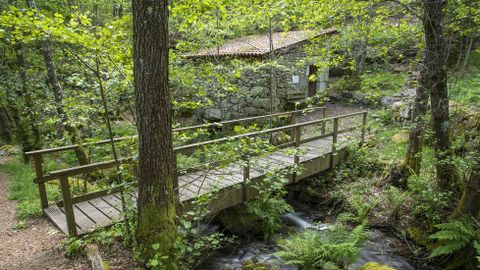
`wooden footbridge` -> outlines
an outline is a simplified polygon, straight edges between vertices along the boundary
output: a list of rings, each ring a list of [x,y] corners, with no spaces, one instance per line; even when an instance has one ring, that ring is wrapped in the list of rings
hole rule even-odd
[[[203,167],[191,168],[178,172],[177,191],[177,211],[181,213],[190,209],[195,199],[207,193],[214,192],[216,195],[209,205],[210,211],[216,212],[252,199],[259,193],[253,186],[264,178],[267,171],[301,165],[302,171],[287,174],[288,183],[296,182],[336,166],[346,155],[346,146],[352,142],[363,143],[365,138],[367,115],[367,111],[327,117],[327,109],[322,106],[307,110],[298,110],[193,126],[173,129],[175,133],[199,130],[223,129],[223,137],[174,147],[175,154],[191,155],[194,151],[203,150],[211,146],[242,141],[241,148],[248,148],[248,143],[254,143],[260,138],[265,138],[276,147],[263,156],[245,155],[240,159],[218,167],[214,164],[207,169]],[[80,193],[72,188],[72,179],[86,179],[85,175],[115,169],[118,164],[135,164],[135,157],[122,158],[117,161],[109,160],[47,172],[44,160],[49,156],[58,158],[60,154],[80,148],[90,149],[111,144],[112,140],[104,140],[80,145],[72,145],[29,152],[25,154],[32,157],[36,175],[34,182],[38,185],[43,213],[62,231],[70,235],[79,235],[88,233],[98,228],[105,227],[121,220],[125,198],[135,201],[137,196],[134,188],[125,189],[127,185],[135,185],[135,181],[89,192],[85,189]],[[229,127],[240,125],[248,125],[263,123],[277,123],[265,129],[243,134],[226,135]],[[47,185],[53,186],[53,181],[58,181],[63,200],[56,202],[49,202],[47,195]],[[112,139],[115,144],[129,140],[135,142],[135,136]],[[288,139],[280,142],[273,140],[276,134],[282,134]],[[312,120],[312,115],[321,115]]]

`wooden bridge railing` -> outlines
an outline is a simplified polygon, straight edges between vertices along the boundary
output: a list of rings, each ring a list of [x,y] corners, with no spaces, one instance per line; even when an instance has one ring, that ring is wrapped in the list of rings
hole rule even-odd
[[[246,121],[254,121],[258,119],[264,119],[271,117],[286,115],[290,115],[290,123],[289,125],[258,131],[212,140],[180,146],[174,148],[175,153],[180,153],[201,148],[205,146],[227,142],[244,138],[254,138],[262,135],[271,134],[283,131],[290,131],[293,136],[293,140],[277,147],[284,148],[293,146],[297,148],[302,144],[308,142],[332,136],[331,163],[332,166],[339,134],[346,133],[361,128],[361,145],[365,138],[367,112],[365,111],[333,117],[313,120],[300,123],[295,123],[295,115],[303,110],[294,111],[257,117],[253,117],[216,123],[195,126],[182,128],[182,131],[191,129],[218,126]],[[48,149],[30,152],[27,154],[33,157],[36,174],[37,176],[35,180],[39,187],[39,191],[41,195],[42,208],[48,207],[48,199],[46,198],[45,183],[55,179],[59,179],[63,200],[57,204],[64,207],[69,234],[76,235],[75,218],[73,208],[73,204],[104,196],[113,192],[121,191],[124,187],[123,184],[112,189],[102,190],[75,196],[72,195],[68,179],[68,177],[113,168],[117,165],[115,160],[104,161],[51,172],[44,176],[41,162],[41,158],[43,154],[75,149],[80,146],[67,146],[54,149]],[[307,138],[301,138],[301,128],[317,124],[321,124],[321,134]],[[362,124],[349,127],[345,129],[340,129],[340,119],[363,115]],[[250,169],[247,162],[243,174],[245,184],[248,179],[250,174]],[[129,157],[118,160],[123,164],[128,164],[134,161],[134,157]],[[333,131],[326,133],[325,127],[327,122],[333,122]],[[294,154],[294,163],[298,164],[300,160],[299,154]],[[323,116],[326,116],[326,109],[322,107],[317,109],[323,110]],[[108,140],[106,142],[100,141],[95,144],[105,144],[111,142]],[[116,141],[124,140],[116,137]]]
[[[36,177],[35,177],[34,181],[38,186],[40,197],[41,206],[43,210],[49,206],[45,183],[55,180],[60,180],[58,175],[50,173],[45,174],[43,166],[43,157],[44,155],[68,151],[74,150],[80,148],[99,146],[101,145],[110,144],[112,140],[108,139],[89,143],[85,143],[78,145],[70,145],[52,148],[26,152],[25,155],[32,157]],[[297,110],[277,113],[261,116],[251,117],[204,124],[185,127],[181,127],[173,129],[173,132],[182,132],[199,129],[217,127],[223,127],[234,124],[270,119],[275,117],[288,116],[291,124],[295,123],[297,114],[301,113],[321,110],[323,119],[326,117],[326,107],[315,107],[302,110]],[[114,161],[107,161],[105,162],[101,162],[93,163],[93,167],[88,165],[80,166],[73,168],[73,171],[78,171],[79,173],[88,173],[104,169],[112,168],[117,163]],[[135,135],[133,136],[129,136],[113,138],[114,143],[135,139],[138,137]],[[130,160],[128,158],[121,160],[123,162]],[[177,152],[181,152],[181,150],[176,150]]]

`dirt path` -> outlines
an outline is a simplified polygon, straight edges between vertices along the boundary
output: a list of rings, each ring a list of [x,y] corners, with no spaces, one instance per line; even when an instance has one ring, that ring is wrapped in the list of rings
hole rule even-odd
[[[44,218],[39,218],[27,221],[27,228],[23,229],[14,229],[15,225],[19,222],[15,216],[15,211],[16,203],[12,201],[8,200],[8,193],[9,177],[4,173],[0,172],[0,270],[29,269],[35,270],[40,269],[77,269],[81,270],[85,269],[89,269],[87,262],[82,258],[71,260],[64,256],[63,246],[66,238]],[[0,157],[0,165],[8,160],[4,157]]]

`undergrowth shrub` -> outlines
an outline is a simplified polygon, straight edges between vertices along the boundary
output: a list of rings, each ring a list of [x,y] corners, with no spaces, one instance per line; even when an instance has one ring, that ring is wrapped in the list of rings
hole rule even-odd
[[[440,255],[451,254],[463,248],[468,245],[477,246],[479,245],[479,242],[475,239],[476,231],[477,230],[472,222],[466,219],[464,220],[453,220],[446,223],[438,224],[434,227],[439,230],[428,237],[434,240],[439,241],[439,246],[432,250],[431,257],[442,256]]]
[[[379,160],[378,155],[375,155],[371,149],[366,147],[360,147],[359,149],[357,145],[351,145],[348,150],[348,156],[347,160],[336,169],[336,179],[341,181],[365,177],[371,177],[377,173],[383,170],[385,165]]]
[[[288,194],[284,187],[288,182],[286,175],[301,171],[299,167],[293,167],[292,168],[282,169],[276,169],[267,171],[264,179],[260,182],[254,185],[254,188],[260,193],[253,200],[247,203],[247,211],[258,218],[263,226],[264,238],[267,239],[271,237],[281,226],[281,215],[293,211],[293,208],[285,201],[284,196]]]
[[[357,259],[360,245],[367,239],[367,235],[366,226],[362,224],[350,231],[343,225],[335,225],[330,227],[326,235],[320,232],[309,230],[300,233],[290,238],[279,241],[280,251],[276,253],[286,264],[299,266],[303,269],[318,269],[335,270],[346,269],[346,267]]]

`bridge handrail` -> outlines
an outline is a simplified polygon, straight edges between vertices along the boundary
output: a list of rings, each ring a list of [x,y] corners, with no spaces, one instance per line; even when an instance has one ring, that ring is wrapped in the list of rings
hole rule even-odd
[[[265,130],[242,134],[232,136],[188,145],[173,148],[175,153],[179,153],[194,148],[198,148],[202,146],[214,144],[231,141],[247,137],[255,137],[264,134],[269,134],[281,131],[288,130],[305,126],[312,125],[336,119],[340,119],[364,114],[367,112],[365,111],[358,112],[349,114],[326,118],[309,121]],[[50,172],[50,175],[56,179],[61,176],[72,176],[84,173],[89,173],[114,167],[116,163],[115,160],[109,160],[85,165],[77,166],[66,169],[59,170]],[[353,130],[354,130],[364,125],[358,125],[337,131],[339,134]],[[135,158],[133,157],[129,157],[118,160],[121,164],[131,163]],[[313,137],[316,139],[332,136],[333,132]],[[303,141],[300,139],[300,144],[308,140],[312,140],[312,137]]]
[[[300,110],[296,110],[283,112],[260,116],[250,117],[224,121],[220,122],[207,123],[203,124],[177,128],[172,129],[173,132],[177,132],[190,130],[203,128],[216,127],[221,127],[225,125],[244,122],[253,121],[264,119],[271,118],[284,115],[292,115],[297,113],[313,111],[318,110],[326,110],[326,107],[314,107]],[[57,152],[72,150],[81,147],[86,147],[105,144],[111,143],[111,139],[99,140],[101,141],[88,142],[80,144],[70,145],[63,146],[45,149],[30,151],[25,153],[26,156],[35,156]],[[112,138],[115,143],[116,142],[122,141],[130,139],[135,139],[139,136],[135,135],[130,136]]]
[[[248,137],[255,137],[264,134],[270,134],[276,132],[287,130],[293,130],[294,141],[284,145],[292,145],[298,148],[302,142],[301,137],[301,127],[322,123],[333,120],[333,131],[329,133],[325,134],[323,125],[322,127],[322,135],[311,137],[302,141],[310,141],[320,138],[332,136],[332,141],[330,159],[330,166],[333,166],[334,156],[337,152],[338,135],[342,133],[362,127],[361,145],[365,138],[367,119],[367,111],[362,111],[333,117],[319,119],[260,131],[252,132],[214,140],[173,148],[176,153],[203,146]],[[70,176],[97,171],[104,169],[113,168],[117,164],[115,160],[111,160],[84,165],[51,172],[49,176],[59,179],[60,183],[63,200],[59,202],[59,206],[63,206],[66,218],[67,226],[69,234],[76,235],[77,231],[75,223],[74,204],[116,192],[122,192],[123,188],[129,184],[123,184],[114,188],[101,190],[75,196],[72,195],[68,178]],[[362,124],[340,130],[339,127],[339,120],[345,118],[363,114]],[[249,165],[248,161],[243,168],[243,179],[244,183],[249,180],[250,170]],[[124,164],[133,162],[136,157],[128,157],[117,161]],[[299,153],[294,153],[294,164],[298,164],[300,161]],[[39,183],[39,187],[44,186],[44,183]],[[293,180],[296,177],[294,172]]]

